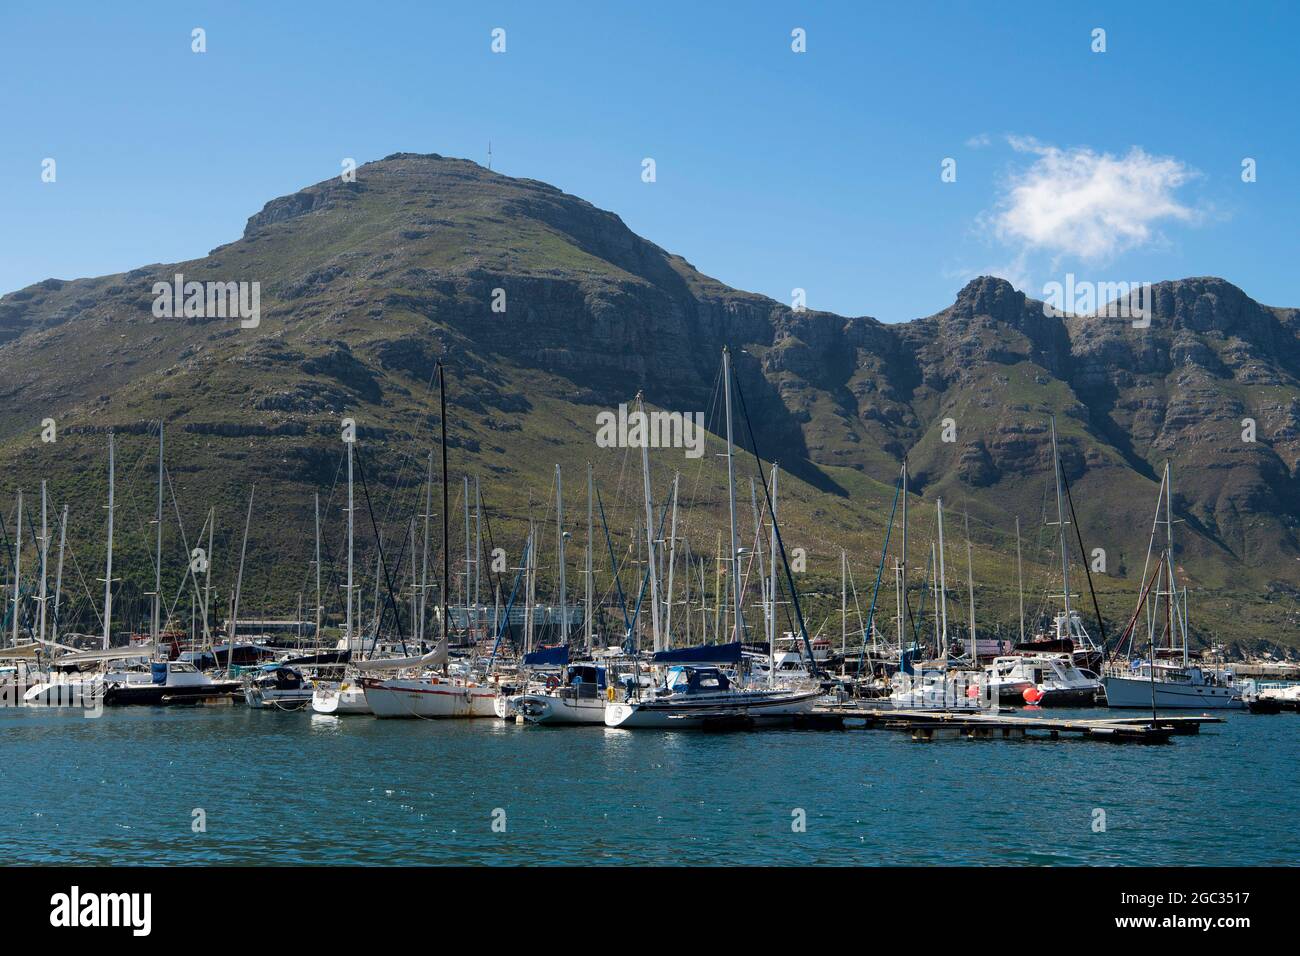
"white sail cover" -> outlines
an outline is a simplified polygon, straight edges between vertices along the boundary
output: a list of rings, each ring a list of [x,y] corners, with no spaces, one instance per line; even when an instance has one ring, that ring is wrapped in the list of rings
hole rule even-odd
[[[80,651],[58,657],[54,661],[59,665],[64,665],[128,659],[151,659],[157,655],[157,646],[150,644],[127,646],[100,650]]]
[[[446,643],[441,641],[435,649],[421,656],[398,658],[381,658],[356,662],[354,666],[361,672],[376,672],[442,666],[446,661],[448,656]]]

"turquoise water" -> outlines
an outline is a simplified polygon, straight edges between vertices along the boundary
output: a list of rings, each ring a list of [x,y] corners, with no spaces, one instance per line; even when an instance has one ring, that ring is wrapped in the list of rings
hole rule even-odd
[[[1295,864],[1295,817],[1300,800],[1300,716],[1231,714],[1226,723],[1159,748],[1074,741],[950,741],[922,744],[893,731],[780,731],[720,734],[519,726],[494,720],[406,722],[235,709],[120,709],[89,720],[77,713],[14,709],[0,710],[0,852],[9,863],[160,864],[1100,864]],[[205,812],[206,832],[192,832],[196,808]],[[1096,808],[1105,810],[1105,832],[1093,832]],[[806,832],[792,831],[798,809],[806,817]]]

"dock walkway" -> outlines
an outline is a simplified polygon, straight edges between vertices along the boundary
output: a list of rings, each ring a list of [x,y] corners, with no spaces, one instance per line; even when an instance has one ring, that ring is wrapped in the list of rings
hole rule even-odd
[[[980,712],[922,710],[898,710],[864,707],[821,706],[796,720],[796,725],[810,729],[835,730],[855,728],[909,731],[913,740],[928,741],[939,739],[1014,739],[1035,738],[1058,739],[1064,734],[1091,740],[1122,743],[1166,743],[1174,736],[1198,734],[1203,723],[1223,723],[1223,718],[1206,715],[1184,716],[1137,716],[1094,718],[1056,718]]]

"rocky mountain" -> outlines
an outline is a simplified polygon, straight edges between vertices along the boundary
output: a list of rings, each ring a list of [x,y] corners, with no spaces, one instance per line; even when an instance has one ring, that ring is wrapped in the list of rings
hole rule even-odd
[[[1193,628],[1201,640],[1294,647],[1299,576],[1300,310],[1264,306],[1221,278],[1190,278],[1154,286],[1150,327],[1107,316],[1058,317],[998,278],[974,279],[943,312],[898,325],[801,310],[727,287],[629,230],[618,217],[547,185],[435,155],[398,154],[359,168],[354,182],[330,180],[270,202],[249,220],[243,236],[199,259],[91,279],[47,280],[0,298],[0,452],[6,525],[13,527],[13,493],[48,479],[55,504],[70,503],[69,543],[88,582],[101,562],[106,430],[118,432],[124,587],[142,590],[151,512],[151,421],[167,420],[170,544],[182,558],[212,505],[218,509],[218,578],[227,590],[250,484],[259,486],[246,599],[267,613],[288,613],[309,578],[313,490],[321,493],[334,613],[338,606],[340,419],[357,420],[375,517],[357,517],[368,540],[404,541],[436,431],[435,361],[448,363],[452,471],[480,475],[496,535],[517,553],[527,518],[548,515],[554,464],[563,464],[567,515],[576,541],[586,540],[585,463],[592,462],[620,547],[629,542],[640,504],[639,455],[596,446],[596,415],[643,392],[655,408],[706,413],[712,434],[719,433],[719,352],[728,344],[761,454],[781,464],[780,504],[789,539],[808,551],[808,598],[828,634],[838,630],[839,548],[849,549],[860,589],[871,582],[902,457],[912,473],[913,567],[924,566],[938,497],[949,511],[949,586],[964,591],[964,522],[970,521],[980,627],[1016,627],[1013,520],[1023,523],[1030,609],[1047,608],[1052,578],[1049,416],[1056,415],[1062,458],[1086,547],[1107,553],[1096,582],[1111,631],[1132,613],[1163,465],[1172,462],[1179,568],[1190,590]],[[725,479],[716,438],[698,461],[672,449],[653,452],[657,500],[678,470],[690,550],[712,556],[725,513]],[[155,286],[183,281],[259,283],[260,323],[244,329],[236,317],[157,315]],[[184,561],[169,562],[170,594],[182,594]],[[746,461],[741,509],[753,534]],[[43,420],[56,421],[58,441],[41,441]]]

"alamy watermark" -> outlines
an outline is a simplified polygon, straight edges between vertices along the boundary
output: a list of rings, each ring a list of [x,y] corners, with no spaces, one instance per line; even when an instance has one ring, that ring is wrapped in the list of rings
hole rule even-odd
[[[1073,273],[1067,273],[1064,283],[1052,281],[1043,285],[1043,314],[1050,318],[1095,315],[1106,317],[1132,319],[1133,328],[1146,328],[1150,326],[1152,307],[1151,282],[1094,282],[1076,279]]]
[[[626,403],[621,403],[616,412],[607,410],[596,414],[596,439],[597,446],[603,448],[685,448],[685,458],[697,459],[703,456],[705,437],[704,414],[700,412],[691,413],[660,411],[629,411]]]
[[[151,313],[157,318],[239,318],[241,328],[252,329],[260,326],[260,282],[185,281],[183,274],[177,273],[172,282],[154,282],[151,292],[155,297]]]

